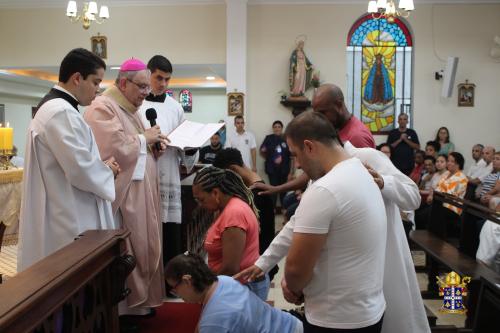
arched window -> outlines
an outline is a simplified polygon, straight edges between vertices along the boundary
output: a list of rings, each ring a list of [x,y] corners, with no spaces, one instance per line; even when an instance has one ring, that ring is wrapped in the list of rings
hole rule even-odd
[[[400,113],[407,113],[412,125],[412,62],[413,39],[407,26],[401,19],[396,18],[393,24],[384,19],[375,19],[369,14],[357,20],[351,28],[348,35],[347,44],[347,106],[373,133],[384,134],[397,126],[397,118]]]

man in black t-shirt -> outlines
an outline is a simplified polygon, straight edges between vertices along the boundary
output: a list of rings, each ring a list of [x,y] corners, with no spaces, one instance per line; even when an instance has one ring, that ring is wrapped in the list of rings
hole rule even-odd
[[[407,175],[409,175],[414,167],[414,151],[420,149],[419,140],[417,134],[413,129],[407,128],[408,120],[407,114],[401,113],[398,117],[399,128],[393,129],[388,136],[387,143],[393,148],[391,159],[394,165],[402,172]]]
[[[199,160],[201,163],[208,164],[213,164],[213,160],[214,161],[217,154],[222,148],[222,144],[220,142],[220,135],[217,131],[217,133],[213,134],[211,138],[210,139],[210,145],[201,148],[199,155]]]

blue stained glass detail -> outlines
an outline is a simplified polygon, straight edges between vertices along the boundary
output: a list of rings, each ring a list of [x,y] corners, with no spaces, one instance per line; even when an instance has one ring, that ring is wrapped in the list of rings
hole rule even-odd
[[[389,33],[397,46],[407,46],[408,44],[405,35],[401,29],[397,24],[393,23],[388,23],[386,19],[369,19],[361,24],[352,35],[351,40],[349,46],[362,46],[364,41],[369,33],[373,31],[379,30],[381,34],[384,32]]]

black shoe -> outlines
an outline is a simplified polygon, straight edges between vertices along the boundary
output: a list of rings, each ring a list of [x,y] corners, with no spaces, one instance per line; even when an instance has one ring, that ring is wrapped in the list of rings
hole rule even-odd
[[[156,316],[156,309],[154,308],[150,308],[150,312],[147,314],[141,317],[144,318],[152,318]]]
[[[121,316],[120,315],[119,320],[120,333],[138,333],[139,331],[139,327],[136,321],[129,316]]]

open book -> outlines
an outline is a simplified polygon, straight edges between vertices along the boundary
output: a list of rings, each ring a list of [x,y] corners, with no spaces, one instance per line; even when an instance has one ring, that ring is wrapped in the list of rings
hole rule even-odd
[[[199,148],[214,134],[222,127],[226,124],[222,123],[210,123],[206,124],[185,120],[167,136],[170,141],[169,146],[180,148],[181,150],[185,150],[187,148]]]

